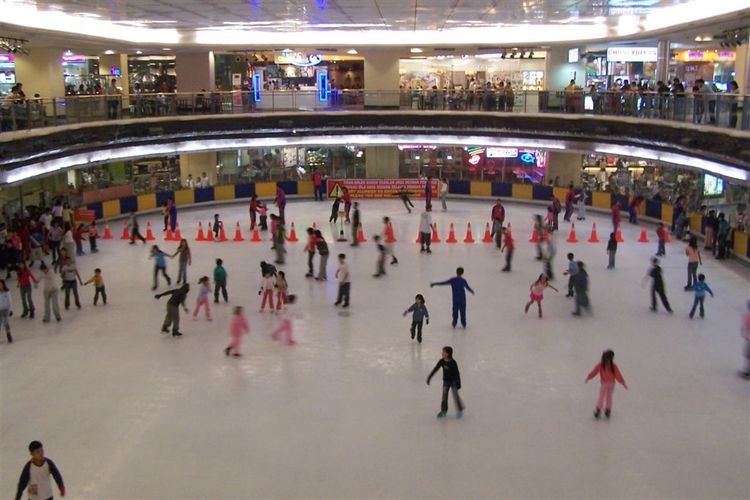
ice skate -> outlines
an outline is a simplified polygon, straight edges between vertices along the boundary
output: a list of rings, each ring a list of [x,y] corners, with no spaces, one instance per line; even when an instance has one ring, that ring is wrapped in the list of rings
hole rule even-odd
[[[446,416],[446,412],[442,411],[440,411],[436,416],[438,419],[443,418]]]

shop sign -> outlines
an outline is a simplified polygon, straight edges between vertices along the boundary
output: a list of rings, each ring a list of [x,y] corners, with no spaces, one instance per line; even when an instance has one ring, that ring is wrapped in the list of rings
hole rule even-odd
[[[0,54],[0,63],[13,63],[15,62],[15,58],[13,54]]]
[[[409,150],[433,150],[437,149],[437,145],[419,144],[400,144],[397,146],[400,151]]]
[[[486,158],[516,158],[520,151],[516,148],[491,147],[487,147],[486,152]]]
[[[82,63],[87,61],[87,57],[83,55],[64,55],[61,60],[62,64],[71,63]]]
[[[692,50],[684,50],[678,52],[676,55],[676,60],[682,62],[696,62],[700,61],[711,62],[721,62],[725,61],[730,62],[735,60],[735,51],[720,51],[712,50],[708,51]]]
[[[657,47],[611,47],[607,49],[607,60],[610,62],[657,62]]]
[[[318,54],[311,54],[307,55],[300,52],[288,51],[283,51],[275,57],[275,64],[289,64],[300,67],[305,67],[314,66],[322,62],[322,57]]]
[[[577,48],[572,48],[574,49],[569,49],[568,58],[568,63],[578,63],[579,59],[579,49]]]
[[[409,192],[410,197],[415,198],[423,198],[426,180],[414,179],[327,179],[327,191],[329,197],[343,196],[343,187],[347,188],[353,199],[364,198],[388,198],[393,199],[398,196],[400,191],[405,190]],[[432,179],[432,193],[436,194],[439,186],[438,180]]]

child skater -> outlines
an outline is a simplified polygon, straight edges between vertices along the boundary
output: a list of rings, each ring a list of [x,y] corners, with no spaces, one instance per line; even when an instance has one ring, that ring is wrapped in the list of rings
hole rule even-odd
[[[179,330],[180,319],[179,314],[180,305],[186,314],[190,311],[185,304],[186,299],[189,292],[189,284],[185,283],[180,288],[171,290],[155,295],[156,300],[165,295],[170,295],[166,306],[167,312],[161,330],[162,333],[168,333],[170,325],[172,326],[172,337],[179,337],[183,335]]]
[[[96,221],[92,221],[88,228],[88,238],[90,246],[90,253],[98,253],[97,242],[98,237],[99,239],[98,229],[96,223]]]
[[[628,389],[626,383],[614,361],[614,351],[608,350],[602,354],[601,362],[596,365],[586,378],[585,383],[592,379],[599,374],[601,383],[599,396],[594,414],[595,419],[600,419],[602,406],[605,408],[605,418],[610,419],[612,403],[612,397],[615,385],[615,382],[619,382],[625,389]]]
[[[205,314],[208,321],[212,321],[208,297],[211,292],[210,281],[208,276],[203,276],[198,282],[199,287],[198,291],[198,295],[195,308],[193,314],[193,320],[197,319],[201,306],[205,306]]]
[[[699,274],[697,281],[693,284],[694,296],[694,302],[689,315],[690,319],[693,319],[696,308],[700,305],[700,317],[704,319],[704,302],[707,291],[714,298],[714,293],[705,281],[705,274]]]
[[[9,323],[9,317],[12,316],[10,292],[6,284],[5,280],[0,279],[0,328],[4,327],[8,343],[12,343],[13,339],[11,333]]]
[[[183,283],[187,283],[187,267],[191,265],[192,261],[190,248],[186,239],[181,239],[177,249],[170,257],[173,258],[179,255],[178,262],[178,275],[177,284]]]
[[[319,271],[318,276],[314,279],[317,281],[327,281],[327,261],[329,257],[330,252],[327,243],[324,238],[320,230],[315,230],[316,244],[316,248],[320,257],[319,267]]]
[[[511,272],[511,263],[514,250],[514,241],[510,229],[503,230],[503,246],[500,251],[505,251],[506,255],[505,267],[500,271],[505,272]]]
[[[167,275],[166,270],[166,258],[167,254],[160,250],[158,246],[154,245],[151,250],[149,258],[154,259],[155,263],[153,277],[153,285],[152,290],[156,290],[158,287],[158,275],[160,271],[167,281],[168,286],[171,285],[171,278]]]
[[[538,313],[540,320],[543,316],[542,307],[541,303],[543,299],[543,295],[544,289],[548,287],[553,289],[556,292],[560,292],[556,288],[549,283],[545,274],[540,274],[537,280],[530,285],[530,301],[525,306],[524,312],[527,313],[531,305],[536,302],[538,306]]]
[[[569,276],[568,283],[568,293],[566,294],[566,298],[574,297],[574,287],[573,285],[574,281],[574,277],[578,271],[578,266],[574,258],[574,253],[567,253],[568,265],[568,269],[562,274]]]
[[[53,478],[59,490],[61,498],[65,496],[65,487],[62,475],[53,461],[45,457],[42,443],[38,441],[32,441],[28,447],[31,457],[22,470],[19,480],[15,500],[21,500],[25,490],[27,490],[28,498],[32,500],[53,498],[53,491],[50,478]]]
[[[415,332],[418,343],[422,343],[422,333],[423,321],[424,319],[429,326],[429,313],[425,305],[425,300],[422,294],[417,294],[415,297],[415,303],[410,306],[403,314],[404,318],[409,312],[412,312],[412,322],[410,331],[412,341],[415,337]]]
[[[275,286],[277,293],[277,305],[276,310],[280,311],[285,308],[287,298],[288,288],[288,283],[285,277],[285,273],[282,271],[278,271],[276,278]],[[273,305],[271,305],[271,309],[273,309]]]
[[[606,250],[608,255],[608,264],[607,269],[615,269],[615,256],[617,251],[618,243],[615,236],[615,233],[611,233],[608,241]]]
[[[313,264],[316,251],[316,236],[315,231],[312,227],[308,227],[306,230],[308,237],[307,243],[305,249],[308,255],[307,266],[308,264],[308,271],[305,276],[305,277],[309,278],[314,277],[314,268]]]
[[[381,243],[379,235],[374,235],[373,239],[376,245],[378,252],[378,258],[376,268],[376,274],[372,275],[376,278],[386,275],[385,266],[385,260],[387,255],[387,251],[384,245]]]
[[[474,295],[474,291],[463,277],[464,271],[463,267],[456,268],[456,276],[447,280],[440,282],[436,282],[430,283],[430,287],[439,286],[450,285],[452,292],[452,327],[455,328],[460,316],[460,320],[463,328],[466,328],[466,296],[465,289]]]
[[[264,231],[268,230],[267,220],[268,216],[268,209],[266,204],[260,201],[259,200],[257,207],[259,218],[259,230]]]
[[[452,389],[457,409],[457,418],[461,418],[463,414],[464,406],[458,393],[461,387],[460,374],[456,361],[453,358],[453,349],[450,345],[442,348],[442,356],[427,378],[427,385],[429,385],[432,377],[441,367],[443,371],[443,387],[441,405],[441,411],[437,414],[437,418],[445,418],[448,408],[448,393]]]
[[[398,260],[395,255],[394,251],[394,247],[393,243],[388,243],[388,233],[390,230],[390,221],[389,217],[384,217],[383,220],[384,227],[382,236],[385,243],[386,250],[391,257],[390,265],[394,265],[398,263]]]
[[[227,273],[223,265],[223,259],[216,259],[216,266],[213,273],[215,287],[214,288],[214,303],[219,303],[219,292],[221,291],[223,297],[225,301],[225,303],[228,302],[228,295],[226,287],[227,281]]]
[[[223,223],[224,222],[219,219],[219,213],[215,214],[214,215],[213,229],[214,235],[214,240],[218,242],[218,241],[222,241],[219,239],[220,231],[223,227]]]
[[[96,268],[93,275],[84,283],[84,286],[93,283],[95,287],[95,295],[93,301],[93,305],[96,306],[97,305],[99,296],[101,295],[104,306],[107,304],[107,299],[104,281],[102,274],[101,268]],[[49,311],[46,307],[45,312]],[[48,315],[45,316],[49,319]]]
[[[656,232],[658,243],[658,247],[657,251],[656,256],[665,256],[665,246],[666,234],[667,230],[664,224],[660,222],[657,227]]]
[[[243,313],[243,307],[239,306],[235,306],[233,310],[233,316],[230,331],[232,339],[230,344],[224,351],[226,356],[232,355],[239,358],[241,355],[239,349],[242,336],[249,333],[250,329],[246,319]]]
[[[273,274],[265,270],[262,277],[259,292],[258,290],[258,295],[262,295],[262,301],[261,303],[260,312],[263,312],[266,306],[266,303],[268,303],[271,311],[275,310],[274,309],[273,299],[274,283]]]
[[[286,340],[286,344],[291,346],[297,342],[293,339],[292,322],[288,317],[284,317],[281,326],[274,331],[271,336],[273,340],[280,340],[282,335],[285,334]],[[294,304],[296,301],[296,295],[288,295],[286,299],[288,304]]]

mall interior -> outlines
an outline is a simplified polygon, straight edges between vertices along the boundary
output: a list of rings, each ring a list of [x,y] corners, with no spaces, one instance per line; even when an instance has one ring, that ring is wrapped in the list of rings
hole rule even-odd
[[[68,498],[750,498],[750,0],[0,0],[0,491],[17,498],[48,498],[66,491],[47,465],[31,461],[31,475],[18,481],[30,441],[40,440],[66,479]],[[177,351],[145,331],[160,322],[166,300],[139,293],[150,281],[151,256],[126,242],[139,220],[169,257],[178,244],[172,212],[213,287],[215,251],[199,244],[210,222],[223,218],[234,305],[244,305],[252,333],[244,340],[246,357],[230,365],[211,339],[190,340],[192,325]],[[544,328],[518,313],[538,270],[533,215],[554,213],[556,203],[577,215],[548,232],[559,233],[559,248],[545,250],[545,262],[557,262],[559,291],[569,286],[567,251],[590,266],[611,250],[606,241],[616,237],[623,267],[599,282],[594,302],[606,302],[586,324],[545,312]],[[429,290],[429,310],[450,309],[425,283],[450,277],[462,262],[481,285],[483,334],[459,336],[453,325],[424,346],[401,347],[382,338],[404,325],[393,327],[385,304]],[[270,318],[256,313],[257,263],[280,255],[251,244],[258,236],[256,198],[270,213],[280,212],[281,242],[288,247],[287,279],[300,304],[289,303],[286,323],[303,339],[293,350],[254,346]],[[647,316],[641,278],[664,231],[671,242],[661,266],[674,282],[669,295],[681,294],[686,264],[691,305],[697,259],[713,289],[704,326]],[[50,248],[80,245],[72,260],[83,278],[103,268],[112,303],[108,314],[66,310],[56,326],[44,306],[55,285],[33,264],[41,260],[54,276],[62,265]],[[409,386],[422,383],[445,345],[453,345],[471,403],[461,424],[439,427]],[[618,417],[607,428],[580,419],[590,405],[566,377],[582,379],[604,350],[617,346],[621,368],[635,390],[618,390]],[[303,279],[309,226],[323,227],[334,254],[346,251],[361,301],[350,317],[329,304],[336,298],[337,260],[332,255],[325,294]],[[460,241],[428,266],[417,254],[414,233]],[[330,215],[330,204],[348,187],[364,212],[359,227]],[[368,284],[376,252],[399,254],[400,266],[389,268],[390,289]],[[513,256],[513,240],[490,251],[497,223],[516,243],[516,274],[504,283],[498,263]],[[201,336],[229,337],[231,312],[216,305],[214,328],[202,327]],[[352,232],[373,258],[350,255],[361,250],[339,243]],[[252,465],[228,474],[221,460],[239,460]],[[382,250],[372,239],[388,215]],[[404,191],[415,204],[414,215],[400,209]],[[509,217],[498,220],[492,206],[501,200]]]

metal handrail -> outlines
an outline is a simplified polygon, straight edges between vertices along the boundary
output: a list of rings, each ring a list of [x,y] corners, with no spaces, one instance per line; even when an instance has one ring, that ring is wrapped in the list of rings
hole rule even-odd
[[[474,111],[528,113],[560,113],[632,117],[651,120],[666,120],[740,130],[750,130],[750,95],[723,93],[671,94],[640,90],[591,92],[586,90],[535,91],[480,88],[474,91],[461,89],[441,90],[428,89],[376,90],[332,90],[322,97],[317,90],[220,91],[99,95],[80,95],[50,98],[28,98],[24,100],[0,99],[0,131],[10,131],[104,120],[132,119],[163,116],[206,115],[263,112],[314,111],[318,112],[371,109],[390,109],[424,111]]]

